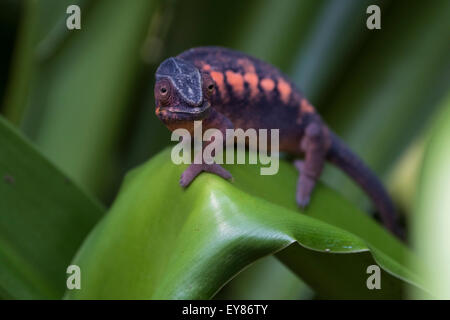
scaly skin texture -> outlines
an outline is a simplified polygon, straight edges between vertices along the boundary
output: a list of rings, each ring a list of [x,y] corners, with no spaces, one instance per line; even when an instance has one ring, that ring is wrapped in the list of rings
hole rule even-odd
[[[288,78],[275,67],[243,53],[220,47],[201,47],[188,50],[175,57],[165,60],[157,70],[155,88],[156,114],[170,130],[184,128],[193,133],[193,120],[202,120],[203,129],[216,128],[225,133],[225,129],[279,129],[280,141],[280,150],[298,156],[303,156],[304,160],[295,160],[295,165],[299,171],[296,199],[299,206],[304,207],[308,205],[313,188],[322,171],[325,161],[329,161],[339,167],[358,183],[371,199],[379,211],[385,226],[396,234],[395,213],[392,202],[377,177],[339,139],[325,124],[309,102]],[[180,184],[185,188],[203,171],[214,173],[226,179],[231,179],[231,174],[217,164],[191,164],[181,177]]]

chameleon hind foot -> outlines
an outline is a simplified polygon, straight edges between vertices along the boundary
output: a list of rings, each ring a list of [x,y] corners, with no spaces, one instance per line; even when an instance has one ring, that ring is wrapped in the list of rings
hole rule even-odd
[[[304,136],[300,142],[300,149],[305,155],[304,161],[296,160],[295,165],[300,173],[297,185],[297,189],[296,198],[298,206],[303,209],[309,204],[311,195],[324,166],[326,151],[326,138],[324,135],[323,125],[319,122],[311,122],[306,128]]]
[[[182,174],[180,180],[180,185],[185,188],[202,172],[207,172],[215,174],[227,180],[232,180],[232,175],[228,171],[218,164],[215,163],[211,164],[191,164]]]
[[[304,169],[304,161],[300,160],[293,161],[295,166],[299,172],[299,176],[297,184],[296,199],[297,204],[301,209],[305,209],[308,205],[310,201],[310,197],[316,182],[313,178],[305,174]]]

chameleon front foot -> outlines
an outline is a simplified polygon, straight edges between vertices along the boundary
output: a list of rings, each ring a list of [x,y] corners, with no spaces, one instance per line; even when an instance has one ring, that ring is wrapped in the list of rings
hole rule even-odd
[[[211,164],[191,164],[182,174],[180,180],[180,185],[185,188],[202,172],[207,172],[215,174],[227,180],[232,180],[232,175],[228,171],[218,164],[215,163]]]

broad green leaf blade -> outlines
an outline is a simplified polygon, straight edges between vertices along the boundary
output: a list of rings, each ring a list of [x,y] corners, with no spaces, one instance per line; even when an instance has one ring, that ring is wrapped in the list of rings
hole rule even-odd
[[[450,299],[450,274],[449,270],[450,258],[450,251],[449,247],[450,239],[449,233],[450,223],[450,200],[449,195],[450,165],[450,94],[443,102],[442,110],[439,114],[431,131],[431,136],[427,145],[416,195],[416,206],[413,218],[414,243],[421,259],[421,271],[435,297],[441,299]],[[423,298],[427,297],[419,293],[418,297]]]
[[[413,258],[405,247],[363,213],[359,211],[331,190],[321,185],[316,189],[310,206],[304,215],[296,207],[294,197],[297,173],[289,163],[281,162],[279,174],[272,176],[260,176],[258,166],[244,165],[228,166],[236,181],[232,184],[212,175],[203,174],[184,192],[178,185],[179,176],[185,167],[171,164],[170,150],[166,150],[128,175],[112,209],[90,235],[79,251],[74,261],[82,270],[81,290],[68,291],[66,298],[79,299],[93,298],[108,299],[189,299],[210,298],[226,283],[244,268],[258,259],[289,247],[286,252],[280,252],[279,257],[320,295],[327,298],[358,297],[401,297],[401,279],[410,282],[418,281],[414,272],[408,269],[405,260]],[[391,275],[383,273],[383,290],[376,292],[367,289],[365,279],[367,266],[376,262]],[[332,276],[346,285],[341,289],[326,285]]]
[[[53,165],[40,155],[36,149],[20,136],[4,119],[0,117],[0,298],[29,299],[56,299],[61,297],[66,287],[66,269],[76,251],[87,234],[105,211],[96,201],[88,196],[56,169]]]

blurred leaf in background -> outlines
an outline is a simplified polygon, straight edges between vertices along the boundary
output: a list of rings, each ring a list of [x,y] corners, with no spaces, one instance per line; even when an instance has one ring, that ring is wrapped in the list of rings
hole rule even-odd
[[[12,62],[12,58],[18,30],[19,28],[18,22],[21,14],[21,8],[18,2],[14,0],[5,0],[0,3],[0,41],[2,48],[0,51],[0,113],[2,110],[2,103],[8,82]]]
[[[257,261],[244,270],[222,288],[214,298],[215,299],[261,300],[262,299],[279,300],[310,299],[314,297],[314,291],[307,286],[302,280],[277,259],[273,256],[268,256]]]
[[[0,16],[2,27],[0,30],[2,36],[1,41],[2,45],[0,65],[2,66],[2,81],[0,84],[0,94],[2,104],[0,109],[4,113],[9,114],[9,120],[17,124],[20,119],[20,115],[24,108],[25,104],[28,99],[29,79],[31,77],[33,65],[33,54],[32,45],[33,45],[36,27],[35,2],[4,1],[0,3]]]
[[[22,128],[52,160],[75,180],[88,189],[99,195],[104,195],[100,188],[107,188],[112,179],[117,160],[113,153],[123,130],[128,114],[134,107],[130,104],[137,76],[142,43],[148,32],[149,20],[157,5],[157,1],[97,1],[90,3],[84,1],[80,3],[82,14],[82,30],[68,31],[65,25],[65,6],[62,2],[54,8],[49,1],[38,3],[35,9],[39,11],[38,22],[47,16],[47,12],[53,12],[55,24],[51,26],[45,25],[49,31],[34,49],[33,59],[37,59],[37,70],[32,82],[31,97],[25,113]]]
[[[66,270],[82,241],[104,212],[104,208],[94,199],[84,193],[72,182],[59,171],[46,159],[8,123],[0,116],[0,223],[0,299],[60,299],[65,289]]]
[[[449,90],[450,68],[450,48],[447,42],[441,40],[450,38],[450,30],[448,23],[450,16],[450,1],[435,0],[428,3],[413,1],[407,5],[402,1],[394,1],[383,14],[382,30],[374,32],[348,67],[345,74],[336,84],[336,88],[329,94],[322,113],[332,128],[380,175],[386,174],[410,143],[422,133],[429,119],[433,114],[441,98]],[[352,199],[361,203],[362,192],[340,174],[325,177],[332,186],[337,187]]]
[[[434,124],[429,143],[426,149],[425,155],[416,195],[416,205],[414,213],[413,239],[414,245],[417,249],[420,257],[422,275],[434,297],[441,299],[450,299],[450,275],[448,266],[450,265],[450,252],[449,248],[450,238],[449,234],[450,224],[450,199],[449,195],[450,165],[450,94],[441,103],[442,109]],[[413,291],[412,296],[416,298],[430,298],[424,294]]]

